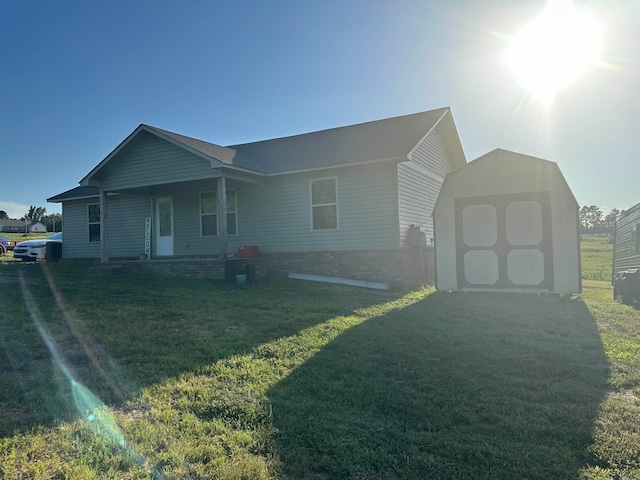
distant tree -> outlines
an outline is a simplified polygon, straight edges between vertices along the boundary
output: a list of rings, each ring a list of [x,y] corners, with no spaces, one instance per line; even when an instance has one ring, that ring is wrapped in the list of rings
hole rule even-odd
[[[9,217],[6,211],[2,210],[0,210],[0,219],[8,219]]]
[[[47,231],[54,232],[58,232],[62,230],[62,215],[59,213],[53,213],[55,214],[45,215],[42,222],[46,227]]]
[[[589,206],[584,206],[580,209],[579,214],[579,218],[581,225],[584,230],[589,229],[601,226],[603,225],[603,214],[599,207],[593,205]]]
[[[614,227],[617,219],[620,215],[621,213],[618,209],[614,208],[605,216],[603,222],[605,226],[610,227]]]
[[[38,207],[31,205],[28,212],[24,215],[23,219],[29,220],[35,222],[37,221],[42,222],[44,217],[46,214],[46,208],[42,207]]]

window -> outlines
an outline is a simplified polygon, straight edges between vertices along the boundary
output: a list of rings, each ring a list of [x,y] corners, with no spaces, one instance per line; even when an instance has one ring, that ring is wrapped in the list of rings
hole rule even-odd
[[[338,228],[337,205],[337,178],[327,178],[325,179],[311,180],[310,185],[312,230],[329,230]]]
[[[100,242],[100,204],[89,204],[88,207],[88,220],[89,238],[89,242]]]
[[[212,192],[204,192],[200,194],[201,236],[218,236],[217,217],[217,191]],[[228,235],[237,235],[237,218],[236,195],[236,191],[232,189],[227,191],[227,231]]]
[[[640,254],[640,237],[638,234],[638,227],[640,227],[640,224],[632,226],[631,231],[631,255],[636,255]]]

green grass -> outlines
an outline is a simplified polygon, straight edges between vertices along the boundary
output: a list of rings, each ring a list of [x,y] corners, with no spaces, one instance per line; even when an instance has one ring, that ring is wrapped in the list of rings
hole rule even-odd
[[[611,285],[601,281],[585,281],[582,296],[415,292],[406,295],[300,282],[279,282],[240,286],[213,281],[111,272],[83,264],[1,264],[0,270],[0,478],[101,478],[356,479],[489,478],[493,479],[630,478],[640,474],[640,311],[611,301]]]
[[[608,238],[601,238],[596,237],[592,238],[585,238],[581,239],[581,255],[582,275],[583,279],[605,281],[611,282],[612,274],[613,245]]]

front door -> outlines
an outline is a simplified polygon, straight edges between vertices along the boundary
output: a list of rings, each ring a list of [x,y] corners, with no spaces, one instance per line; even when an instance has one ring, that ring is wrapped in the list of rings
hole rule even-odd
[[[458,285],[460,289],[485,289],[518,290],[526,289],[545,290],[553,290],[553,270],[549,192],[541,192],[468,198],[455,199],[456,244],[456,256]]]
[[[155,252],[156,256],[170,256],[174,254],[172,200],[169,196],[165,198],[157,198],[155,204],[155,233],[154,237],[155,241]]]

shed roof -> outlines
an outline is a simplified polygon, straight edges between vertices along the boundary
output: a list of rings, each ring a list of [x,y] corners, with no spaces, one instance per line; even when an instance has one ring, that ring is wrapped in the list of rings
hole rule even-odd
[[[555,177],[570,195],[574,203],[578,204],[557,163],[537,157],[532,156],[498,148],[484,155],[449,173],[445,178],[445,182],[436,202],[436,209],[441,201],[447,184],[455,185],[458,178],[464,175],[478,175],[477,180],[481,181],[482,176],[488,173],[500,179],[502,183],[509,184],[511,179],[524,177],[534,190],[547,179]]]

